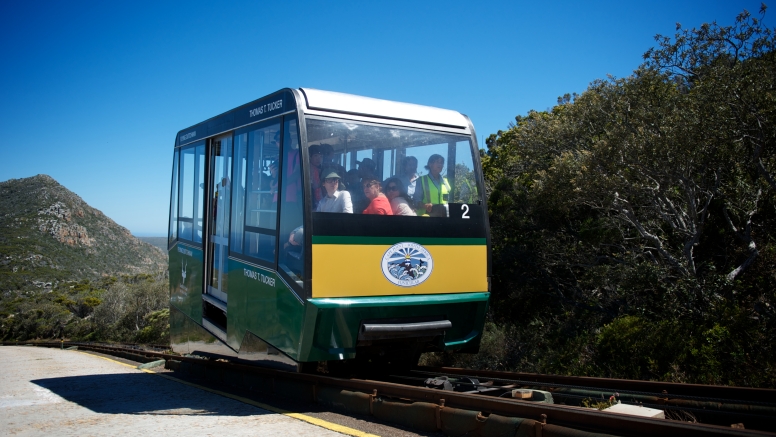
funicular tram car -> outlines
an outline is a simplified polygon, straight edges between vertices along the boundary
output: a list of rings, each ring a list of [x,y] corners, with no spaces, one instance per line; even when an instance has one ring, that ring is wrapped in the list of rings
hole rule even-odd
[[[173,351],[186,354],[235,357],[295,371],[339,363],[414,364],[424,351],[478,351],[489,295],[489,233],[479,155],[474,128],[467,116],[455,111],[304,88],[281,90],[178,132],[175,143],[169,224],[170,328]],[[365,214],[375,186],[384,192],[390,179],[399,189],[413,215]],[[325,186],[339,177],[339,189],[349,194],[352,212],[316,212],[318,202],[329,193]]]

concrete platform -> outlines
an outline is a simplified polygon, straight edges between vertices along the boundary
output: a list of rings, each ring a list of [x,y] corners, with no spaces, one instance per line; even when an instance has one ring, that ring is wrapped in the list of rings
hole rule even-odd
[[[298,420],[141,371],[85,353],[27,346],[1,346],[0,354],[0,435],[25,436],[54,435],[79,436],[106,435],[257,436],[341,436],[342,434]]]

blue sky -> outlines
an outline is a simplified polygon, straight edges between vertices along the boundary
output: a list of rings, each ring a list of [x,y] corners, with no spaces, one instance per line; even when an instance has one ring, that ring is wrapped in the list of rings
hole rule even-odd
[[[471,117],[480,139],[505,128],[515,115],[550,108],[563,93],[583,92],[591,81],[608,75],[627,77],[641,62],[641,55],[654,44],[654,34],[674,35],[676,21],[689,28],[713,21],[729,25],[744,8],[756,14],[760,1],[556,1],[550,2],[500,1],[480,2],[436,1],[306,2],[284,1],[181,2],[161,1],[106,2],[0,1],[0,163],[0,181],[46,173],[136,235],[165,235],[173,144],[176,131],[284,87],[309,87],[460,110]],[[773,27],[773,19],[766,15],[766,25]]]

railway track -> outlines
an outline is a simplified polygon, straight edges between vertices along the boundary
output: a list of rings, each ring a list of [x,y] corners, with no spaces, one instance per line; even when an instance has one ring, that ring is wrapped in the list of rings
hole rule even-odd
[[[521,434],[542,437],[575,435],[580,436],[602,434],[626,436],[756,436],[775,435],[776,390],[608,379],[422,367],[408,373],[384,376],[379,379],[341,378],[316,374],[293,373],[237,363],[168,354],[160,347],[102,345],[73,342],[37,342],[30,345],[61,348],[73,347],[121,357],[142,363],[164,360],[167,368],[205,378],[219,384],[247,387],[273,395],[330,405],[356,413],[373,415],[384,420],[427,431],[442,431],[449,435],[495,435],[511,429],[511,435]],[[698,423],[676,420],[646,418],[605,412],[579,406],[586,399],[606,399],[616,392],[621,402],[637,404],[675,413],[675,417],[696,418]],[[534,392],[550,392],[555,404],[513,398]],[[746,428],[730,427],[742,423]],[[22,345],[26,343],[2,343]]]

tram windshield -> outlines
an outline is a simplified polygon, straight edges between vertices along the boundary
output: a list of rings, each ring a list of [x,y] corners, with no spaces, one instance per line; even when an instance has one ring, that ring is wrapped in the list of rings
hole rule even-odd
[[[312,184],[312,210],[322,212],[352,212],[342,207],[333,207],[332,185],[336,186],[334,179],[339,178],[338,191],[348,191],[353,214],[370,214],[450,217],[449,204],[477,204],[479,199],[476,169],[471,142],[468,136],[445,134],[395,127],[388,127],[355,122],[309,118],[307,122],[308,152],[310,160],[310,180]],[[387,203],[382,200],[375,202],[376,197],[382,197]]]

